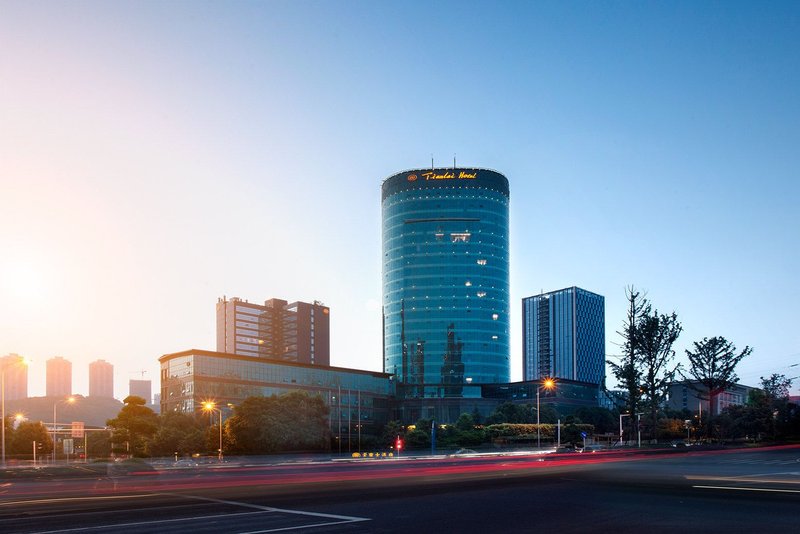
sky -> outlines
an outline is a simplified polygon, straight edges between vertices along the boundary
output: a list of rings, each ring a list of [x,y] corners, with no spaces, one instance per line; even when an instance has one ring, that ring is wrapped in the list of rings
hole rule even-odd
[[[754,352],[737,367],[741,382],[752,386],[771,373],[800,376],[799,280],[800,190],[800,4],[793,2],[370,2],[366,1],[162,2],[53,2],[0,0],[0,354],[17,353],[31,359],[29,395],[44,395],[45,360],[58,355],[73,361],[73,392],[88,394],[88,362],[103,358],[115,365],[115,397],[126,397],[129,379],[150,378],[158,391],[159,356],[192,348],[215,350],[215,305],[218,298],[320,300],[331,308],[331,363],[338,366],[381,371],[380,185],[384,178],[403,170],[437,165],[491,168],[504,173],[511,184],[511,380],[521,380],[521,298],[574,285],[606,296],[606,353],[618,355],[627,286],[643,290],[659,312],[676,312],[685,329],[676,344],[677,362],[687,362],[683,351],[704,337],[721,336]]]

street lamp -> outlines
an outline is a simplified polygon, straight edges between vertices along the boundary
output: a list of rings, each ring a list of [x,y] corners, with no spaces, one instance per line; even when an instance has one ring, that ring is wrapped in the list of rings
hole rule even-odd
[[[222,433],[223,416],[221,408],[216,408],[216,404],[210,401],[202,402],[202,407],[204,411],[213,412],[218,412],[219,416],[219,437],[218,460],[222,462],[223,456],[223,431]]]
[[[0,418],[2,430],[0,430],[2,446],[1,461],[3,468],[6,464],[6,434],[5,429],[6,425],[5,398],[5,388],[6,370],[16,364],[27,365],[27,360],[19,356],[16,361],[10,361],[6,359],[0,366],[0,398],[2,399],[0,402],[1,406],[1,418]],[[7,357],[12,359],[12,356]]]
[[[620,414],[619,419],[619,442],[622,446],[623,434],[622,418],[630,416],[629,412],[624,414]]]
[[[56,461],[56,455],[57,433],[57,407],[60,402],[63,402],[67,404],[72,404],[76,401],[76,397],[70,396],[63,400],[55,402],[53,406],[53,450],[52,454],[54,464]]]
[[[641,449],[641,416],[644,412],[638,412],[636,413],[637,417],[637,447]],[[654,429],[654,434],[656,433]]]
[[[540,419],[540,392],[543,388],[547,390],[552,390],[555,386],[555,381],[551,378],[545,378],[542,385],[538,386],[536,391],[537,407],[537,449],[541,449],[541,444]]]

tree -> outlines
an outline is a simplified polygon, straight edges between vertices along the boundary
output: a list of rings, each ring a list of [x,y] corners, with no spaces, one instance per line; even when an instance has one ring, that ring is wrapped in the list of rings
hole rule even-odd
[[[395,441],[398,436],[404,439],[405,433],[405,429],[401,422],[397,420],[393,420],[387,422],[384,426],[384,428],[380,438],[380,447],[390,448],[394,446]]]
[[[181,412],[171,412],[159,416],[159,428],[150,440],[147,449],[150,456],[171,456],[176,453],[181,456],[195,453],[205,450],[205,438],[201,424],[195,417]],[[218,447],[218,438],[217,440],[212,448]],[[214,434],[216,439],[219,434]]]
[[[234,415],[229,418],[225,425],[225,431],[232,451],[242,454],[261,454],[281,451],[324,450],[328,448],[330,440],[330,431],[328,425],[328,409],[321,397],[297,391],[270,397],[250,397],[234,408]]]
[[[584,423],[593,425],[596,433],[613,433],[618,429],[617,424],[617,417],[608,409],[600,407],[581,407],[575,411],[575,417],[579,420]]]
[[[640,390],[644,396],[647,408],[649,408],[652,437],[657,439],[657,416],[659,408],[665,399],[669,386],[674,380],[678,365],[670,364],[676,355],[672,347],[682,331],[682,327],[674,311],[670,315],[660,314],[656,310],[651,313],[645,313],[640,319],[636,328],[636,334],[638,349],[636,360],[641,382]]]
[[[689,387],[697,391],[699,397],[709,400],[709,437],[713,437],[714,402],[718,395],[734,385],[738,379],[735,369],[739,362],[752,352],[752,348],[747,346],[737,354],[735,346],[723,337],[714,337],[712,338],[704,338],[699,342],[694,342],[694,351],[685,350],[689,363],[688,375],[681,370],[678,371],[684,379],[690,380],[694,379],[700,387],[689,382]]]
[[[627,314],[622,326],[622,330],[617,332],[624,339],[621,346],[623,354],[619,363],[609,360],[608,364],[612,367],[612,372],[621,386],[627,393],[626,405],[627,413],[633,414],[637,413],[642,393],[641,388],[641,374],[637,359],[640,353],[640,349],[638,329],[642,318],[650,315],[651,306],[643,294],[631,286],[626,289],[626,298],[628,302]]]
[[[536,406],[527,404],[517,404],[507,401],[497,407],[493,413],[485,419],[487,425],[503,423],[529,424],[537,422],[536,411]],[[541,411],[539,419],[540,423],[555,423],[558,418],[557,413],[553,407],[547,404],[540,404]]]
[[[145,406],[146,400],[137,396],[128,396],[123,401],[124,405],[116,418],[107,421],[107,425],[112,428],[112,442],[119,451],[127,451],[134,456],[145,456],[148,439],[155,434],[158,428],[158,416],[149,408]]]
[[[300,391],[295,391],[276,396],[275,401],[278,414],[277,421],[278,425],[274,430],[280,434],[279,446],[282,451],[326,450],[330,442],[330,429],[328,423],[328,408],[319,395],[313,395]]]
[[[87,432],[87,438],[88,456],[92,458],[109,458],[112,451],[112,443],[111,441],[112,433],[108,431],[98,431],[96,432]]]
[[[767,378],[761,377],[761,385],[764,392],[769,400],[774,401],[786,400],[789,396],[791,387],[793,380],[782,374],[773,374]]]
[[[52,441],[49,433],[41,422],[31,422],[27,421],[21,423],[10,435],[10,439],[8,445],[8,451],[10,454],[25,455],[32,455],[34,440],[37,444],[42,444],[42,447],[38,449],[37,454],[46,454],[52,451]]]

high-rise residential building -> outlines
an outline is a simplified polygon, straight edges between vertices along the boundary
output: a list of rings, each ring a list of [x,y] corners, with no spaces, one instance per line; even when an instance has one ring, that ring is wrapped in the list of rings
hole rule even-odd
[[[5,388],[5,400],[12,400],[25,399],[28,395],[28,369],[23,357],[13,353],[0,358],[0,369],[4,370]]]
[[[98,397],[113,398],[113,365],[101,359],[89,364],[89,397]]]
[[[223,297],[218,300],[216,309],[217,319],[217,351],[226,353],[326,366],[330,365],[330,309],[318,301],[312,303],[298,302],[289,303],[280,299],[269,299],[263,305],[252,303],[235,297],[228,299]]]
[[[404,397],[459,397],[468,395],[466,385],[509,382],[510,373],[509,350],[509,186],[506,177],[495,171],[471,168],[433,168],[404,171],[389,177],[382,184],[383,324],[384,372],[394,374],[401,386],[397,392]]]
[[[561,378],[600,385],[605,383],[605,320],[604,297],[577,287],[572,287],[522,299],[523,353],[523,380],[537,380],[548,377]]]
[[[46,395],[49,397],[60,397],[72,395],[72,363],[62,357],[54,357],[46,361]]]
[[[137,396],[143,398],[148,405],[152,404],[152,385],[151,380],[131,379],[129,382],[129,396]]]

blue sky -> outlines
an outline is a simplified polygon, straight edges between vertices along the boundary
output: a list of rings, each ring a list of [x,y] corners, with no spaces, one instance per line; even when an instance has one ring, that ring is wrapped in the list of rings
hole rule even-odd
[[[157,356],[190,348],[215,348],[214,307],[217,298],[321,300],[332,309],[332,363],[342,366],[380,370],[380,182],[387,176],[408,168],[453,164],[493,168],[507,175],[511,184],[512,379],[521,378],[520,298],[576,284],[606,297],[607,353],[617,354],[626,285],[644,289],[659,311],[676,311],[684,326],[678,353],[703,337],[720,335],[755,352],[738,367],[743,382],[753,385],[770,372],[800,376],[798,320],[798,176],[800,57],[800,7],[797,3],[679,2],[402,2],[5,2],[0,3],[0,303],[0,353],[16,352],[32,358],[31,394],[44,394],[44,360],[59,354],[73,361],[75,392],[87,393],[87,363],[101,357],[116,364],[116,395],[125,397],[128,378],[158,377]]]

